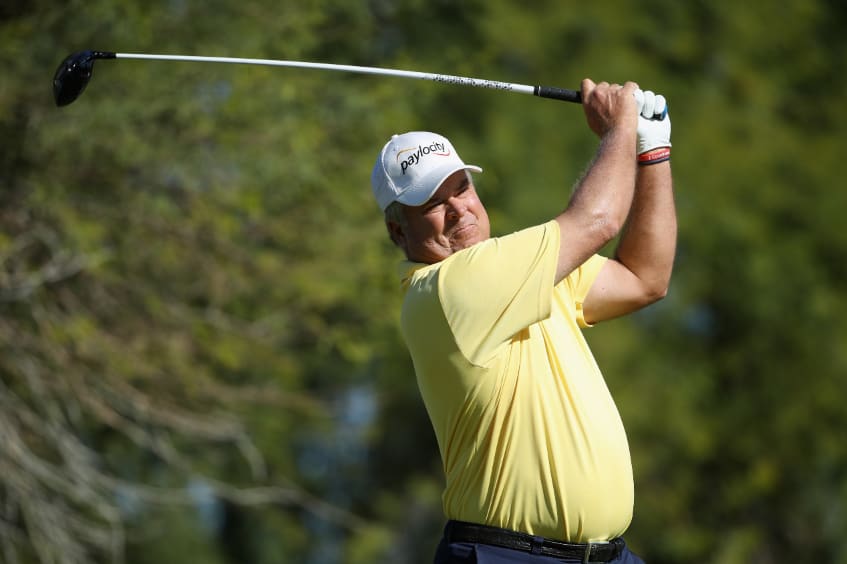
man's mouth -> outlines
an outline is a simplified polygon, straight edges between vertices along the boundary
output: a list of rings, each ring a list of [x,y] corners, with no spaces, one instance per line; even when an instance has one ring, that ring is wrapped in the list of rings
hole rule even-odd
[[[451,235],[454,236],[462,234],[475,227],[475,224],[471,223],[466,223],[468,224],[460,225],[453,229]]]
[[[477,227],[476,223],[468,223],[463,225],[455,227],[450,234],[450,239],[458,240],[465,239],[470,236],[476,231]]]

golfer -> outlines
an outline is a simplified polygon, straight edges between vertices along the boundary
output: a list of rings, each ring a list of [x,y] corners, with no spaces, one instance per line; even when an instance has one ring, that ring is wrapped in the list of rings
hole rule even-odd
[[[482,169],[463,162],[447,138],[424,131],[393,136],[379,153],[372,175],[372,188],[392,240],[406,255],[400,275],[405,293],[400,327],[415,367],[418,385],[436,435],[446,479],[443,506],[448,521],[435,557],[435,563],[551,563],[590,562],[641,563],[622,540],[633,514],[633,477],[628,443],[619,413],[581,331],[595,323],[633,312],[666,295],[675,252],[676,223],[670,164],[670,123],[664,99],[629,82],[622,85],[584,80],[580,86],[587,125],[600,139],[595,158],[574,189],[562,185],[561,198],[550,203],[552,220],[505,236],[491,238],[489,219],[470,174]],[[597,251],[620,234],[614,258],[601,257]]]

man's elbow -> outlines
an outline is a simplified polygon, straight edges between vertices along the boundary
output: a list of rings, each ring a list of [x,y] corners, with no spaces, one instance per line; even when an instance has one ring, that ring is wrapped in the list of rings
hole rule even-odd
[[[600,246],[603,246],[617,237],[623,227],[625,218],[618,217],[614,214],[603,211],[592,213],[590,224],[590,232],[593,233]]]
[[[644,306],[646,306],[657,302],[663,299],[668,295],[669,289],[669,280],[663,281],[656,281],[645,285],[643,291]]]

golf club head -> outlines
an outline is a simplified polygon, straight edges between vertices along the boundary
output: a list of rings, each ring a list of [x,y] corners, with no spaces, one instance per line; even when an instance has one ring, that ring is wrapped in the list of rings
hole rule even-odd
[[[74,53],[65,58],[56,70],[53,80],[53,92],[56,105],[60,107],[70,104],[83,92],[91,77],[95,59],[102,58],[115,58],[115,53],[87,50]]]

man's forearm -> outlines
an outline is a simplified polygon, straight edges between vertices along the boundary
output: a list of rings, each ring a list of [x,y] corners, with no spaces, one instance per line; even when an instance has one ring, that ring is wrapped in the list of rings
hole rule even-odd
[[[569,201],[568,207],[556,218],[560,228],[560,250],[555,280],[556,284],[565,277],[604,245],[618,235],[625,222],[632,202],[636,175],[635,154],[633,144],[634,130],[615,132],[603,138],[596,158],[577,186]]]
[[[638,167],[635,192],[629,216],[619,242],[616,258],[638,277],[651,295],[661,297],[667,292],[674,260],[676,246],[677,226],[670,161],[662,163]]]
[[[597,156],[571,196],[567,208],[556,217],[560,232],[560,247],[555,279],[556,284],[618,234],[625,221],[631,204],[635,184],[637,121],[636,100],[634,94],[637,84],[629,82],[622,86],[603,83],[596,85],[589,78],[582,82],[583,106],[590,129],[602,139]]]

